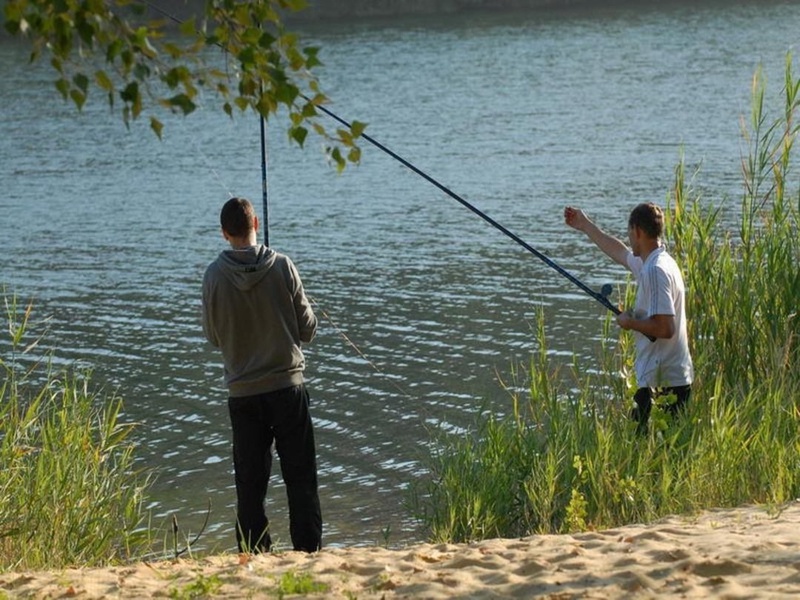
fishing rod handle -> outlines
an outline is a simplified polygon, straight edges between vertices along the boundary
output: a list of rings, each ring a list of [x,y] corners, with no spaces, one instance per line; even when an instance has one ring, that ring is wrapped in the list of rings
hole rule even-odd
[[[596,299],[605,305],[614,315],[618,315],[622,313],[622,310],[617,307],[609,302],[605,297],[598,295],[597,294]],[[650,342],[655,342],[657,338],[642,333]]]

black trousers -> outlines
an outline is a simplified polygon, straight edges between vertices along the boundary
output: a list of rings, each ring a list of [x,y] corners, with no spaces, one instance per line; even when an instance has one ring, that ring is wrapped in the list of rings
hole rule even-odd
[[[647,433],[647,425],[654,400],[662,396],[675,395],[675,401],[665,406],[663,409],[673,417],[688,403],[691,393],[691,385],[680,386],[657,388],[644,387],[637,390],[634,396],[634,400],[636,404],[631,414],[631,418],[638,422],[637,431],[642,434]]]
[[[310,552],[319,550],[321,546],[322,521],[318,490],[316,457],[314,435],[309,409],[309,396],[304,384],[255,396],[229,398],[228,404],[233,434],[233,453],[237,499],[237,540],[240,551],[261,552],[269,551],[271,547],[269,524],[264,505],[272,466],[272,444],[274,440],[288,497],[290,534],[294,550]]]

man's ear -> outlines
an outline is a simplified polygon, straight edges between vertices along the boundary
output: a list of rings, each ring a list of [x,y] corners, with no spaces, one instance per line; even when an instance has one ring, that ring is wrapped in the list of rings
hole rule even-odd
[[[225,228],[220,228],[221,233],[223,237],[226,241],[230,241],[229,235],[227,233],[224,229]]]
[[[259,219],[257,215],[255,215],[254,218],[254,231],[257,232],[259,231]]]

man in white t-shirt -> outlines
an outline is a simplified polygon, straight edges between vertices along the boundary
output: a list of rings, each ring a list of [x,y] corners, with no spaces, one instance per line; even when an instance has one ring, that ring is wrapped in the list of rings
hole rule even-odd
[[[674,414],[688,402],[693,378],[693,366],[689,350],[685,310],[685,287],[680,269],[661,243],[664,225],[663,212],[656,204],[644,203],[635,207],[630,214],[628,225],[629,248],[625,243],[601,230],[579,209],[569,206],[564,209],[565,224],[584,233],[609,257],[632,272],[636,278],[638,287],[634,310],[625,310],[617,316],[617,323],[621,327],[635,332],[636,353],[635,366],[638,389],[634,397],[636,405],[631,416],[639,422],[639,432],[645,432],[653,402],[656,398],[674,396],[674,400],[666,405],[665,409]]]

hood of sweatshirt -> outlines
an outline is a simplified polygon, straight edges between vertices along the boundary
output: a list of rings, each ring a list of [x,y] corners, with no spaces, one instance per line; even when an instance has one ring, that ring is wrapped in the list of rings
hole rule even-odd
[[[229,280],[240,290],[249,290],[259,282],[274,265],[276,258],[276,252],[264,245],[261,244],[242,249],[231,249],[221,252],[216,262],[224,275]]]

